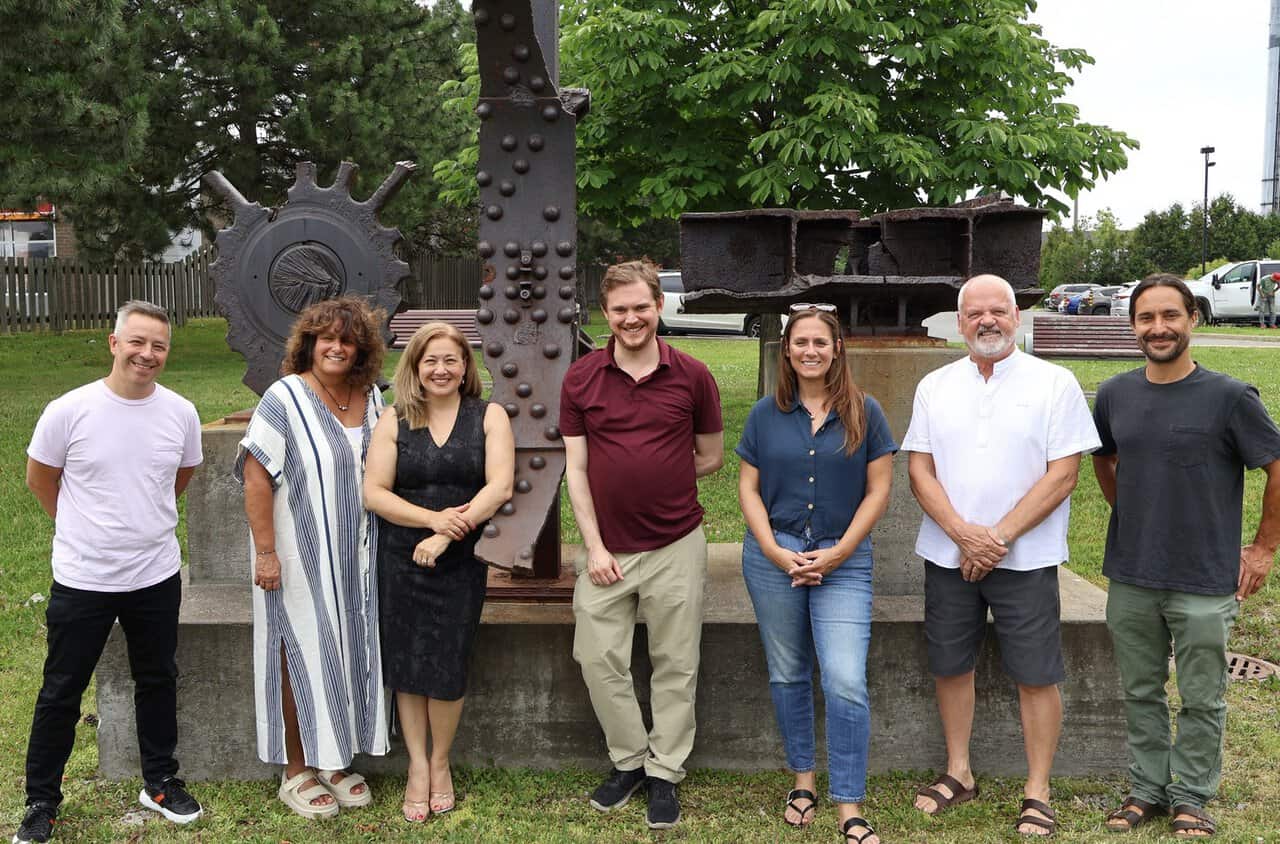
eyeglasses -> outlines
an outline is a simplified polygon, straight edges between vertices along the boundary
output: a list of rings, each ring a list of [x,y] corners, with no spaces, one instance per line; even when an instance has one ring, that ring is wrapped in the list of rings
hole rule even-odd
[[[816,310],[824,312],[833,313],[837,311],[837,305],[826,303],[793,303],[789,309],[789,313],[794,313],[807,310]]]

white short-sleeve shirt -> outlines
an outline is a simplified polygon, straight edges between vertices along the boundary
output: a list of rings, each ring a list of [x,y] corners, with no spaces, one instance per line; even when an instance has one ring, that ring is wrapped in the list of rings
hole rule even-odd
[[[202,463],[200,422],[193,403],[160,385],[144,400],[128,400],[116,395],[101,379],[71,391],[49,403],[37,423],[27,453],[34,461],[63,470],[59,487],[52,555],[53,578],[65,587],[102,592],[132,591],[160,583],[178,571],[182,560],[175,530],[178,519],[175,491],[176,470]]]
[[[995,363],[993,377],[985,381],[973,360],[967,357],[927,374],[917,387],[910,424],[901,449],[931,454],[937,477],[959,517],[975,524],[993,526],[1007,514],[1045,473],[1049,461],[1095,450],[1101,444],[1081,388],[1071,371],[1016,350],[1008,357]],[[1040,523],[1012,542],[1000,568],[1023,571],[1058,565],[1068,559],[1067,530],[1070,511],[1069,497]],[[925,513],[917,539],[915,553],[940,566],[955,568],[960,565],[960,550],[935,521]]]

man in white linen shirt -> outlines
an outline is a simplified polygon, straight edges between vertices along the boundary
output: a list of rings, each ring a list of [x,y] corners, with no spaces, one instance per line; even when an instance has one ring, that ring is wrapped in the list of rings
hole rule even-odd
[[[1100,445],[1087,403],[1072,372],[1016,350],[1015,334],[1020,318],[1011,286],[998,276],[978,275],[966,281],[958,296],[958,322],[970,355],[928,374],[917,387],[912,418],[901,449],[908,452],[911,489],[925,512],[915,548],[926,565],[925,631],[948,757],[946,773],[917,793],[915,807],[932,815],[977,796],[978,788],[970,768],[969,747],[974,711],[974,669],[990,608],[1001,648],[1003,668],[1017,685],[1029,773],[1017,829],[1021,834],[1050,835],[1056,825],[1050,799],[1049,776],[1061,728],[1062,708],[1058,685],[1065,677],[1060,638],[1057,566],[1067,559],[1068,498],[1075,486],[1081,455]]]

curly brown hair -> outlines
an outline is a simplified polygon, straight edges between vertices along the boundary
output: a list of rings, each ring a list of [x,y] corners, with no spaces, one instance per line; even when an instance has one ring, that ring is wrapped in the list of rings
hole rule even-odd
[[[348,295],[319,302],[308,307],[300,313],[291,330],[281,368],[281,375],[306,373],[312,368],[317,337],[330,329],[337,322],[342,340],[355,344],[357,350],[355,362],[346,377],[347,384],[363,392],[376,382],[381,374],[385,349],[381,330],[386,321],[385,311],[373,307],[362,297]]]

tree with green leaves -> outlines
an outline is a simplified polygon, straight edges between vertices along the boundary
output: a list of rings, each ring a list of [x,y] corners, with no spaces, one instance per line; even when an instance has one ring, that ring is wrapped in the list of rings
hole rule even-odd
[[[1131,249],[1150,273],[1155,271],[1180,273],[1192,266],[1195,277],[1200,275],[1204,217],[1201,205],[1197,203],[1187,212],[1180,203],[1174,203],[1165,210],[1148,212],[1142,223],[1132,231]],[[1258,214],[1238,204],[1230,194],[1223,194],[1211,200],[1209,208],[1209,254],[1222,256],[1231,261],[1254,259],[1265,256],[1270,242],[1280,236],[1280,216]],[[1212,268],[1215,264],[1205,263],[1206,268]]]
[[[105,30],[104,47],[82,58],[79,50],[26,50],[30,55],[47,56],[45,80],[27,83],[27,89],[63,81],[73,91],[100,76],[119,79],[133,93],[117,108],[112,126],[122,138],[105,133],[81,156],[23,180],[51,200],[67,202],[80,235],[81,251],[91,258],[154,255],[180,227],[207,225],[207,208],[200,181],[205,171],[220,170],[249,198],[269,205],[283,201],[298,161],[315,161],[324,179],[345,159],[357,162],[369,176],[366,190],[372,190],[398,160],[411,159],[425,165],[388,210],[386,221],[433,245],[457,237],[457,227],[474,232],[474,223],[452,211],[439,215],[431,165],[465,141],[458,126],[439,119],[440,84],[460,74],[458,45],[474,38],[472,27],[458,0],[440,0],[428,6],[407,0],[132,0],[100,1],[100,21],[81,20],[68,11],[66,26]],[[38,147],[43,128],[25,120],[3,143],[19,150]],[[60,27],[50,24],[51,35],[31,43],[48,46]],[[62,140],[53,136],[48,149],[57,150]],[[96,106],[86,111],[91,118],[104,110]],[[70,141],[92,143],[73,134]]]
[[[0,0],[0,91],[4,92],[4,128],[0,135],[0,208],[33,208],[38,197],[69,207],[118,183],[141,156],[148,131],[145,85],[140,84],[140,70],[133,62],[117,60],[127,39],[121,20],[122,0],[38,0],[21,3],[11,0]]]
[[[562,82],[592,90],[592,110],[577,134],[579,203],[582,211],[620,225],[702,211],[762,206],[878,209],[951,202],[977,191],[1006,191],[1031,203],[1067,210],[1048,190],[1074,194],[1126,165],[1126,151],[1137,143],[1121,132],[1080,121],[1077,109],[1064,100],[1073,72],[1092,60],[1081,50],[1054,47],[1026,17],[1032,4],[1021,0],[618,0],[567,0],[562,12]],[[473,148],[436,169],[448,187],[445,197],[465,203],[473,198]],[[474,77],[448,91],[454,99],[474,104]]]
[[[1057,224],[1047,234],[1042,252],[1041,271],[1041,286],[1047,290],[1060,284],[1087,283],[1102,285],[1122,284],[1144,276],[1150,271],[1144,258],[1134,250],[1132,233],[1119,228],[1117,218],[1110,210],[1103,209],[1094,221],[1087,217],[1081,219],[1078,226],[1069,229]]]

